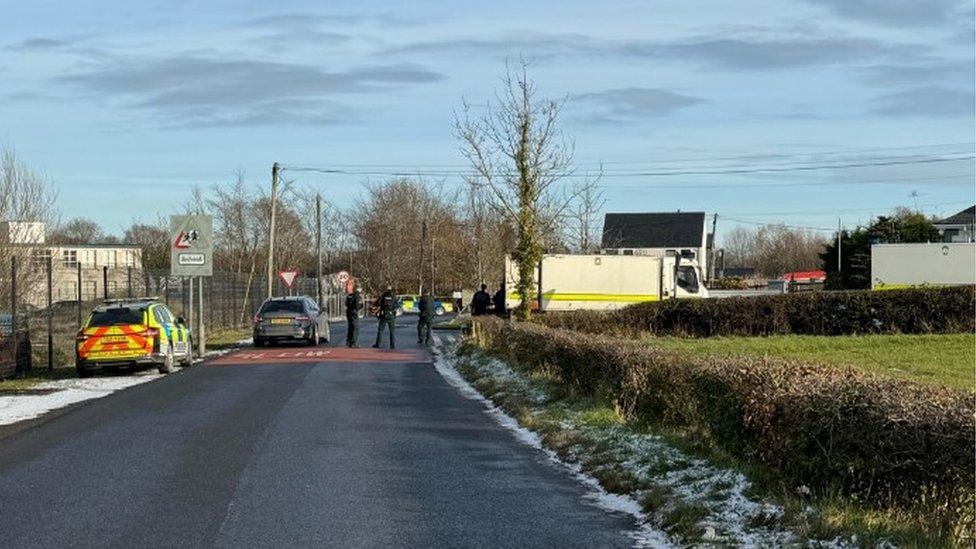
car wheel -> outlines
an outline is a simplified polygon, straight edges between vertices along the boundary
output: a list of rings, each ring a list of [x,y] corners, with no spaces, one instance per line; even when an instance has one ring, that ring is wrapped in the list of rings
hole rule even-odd
[[[306,343],[310,346],[317,346],[319,341],[318,337],[317,328],[313,327],[309,338]]]
[[[174,364],[175,360],[173,348],[172,343],[168,347],[167,353],[163,363],[159,365],[158,370],[160,374],[168,374],[174,372]]]
[[[254,337],[253,339],[253,343],[255,347],[264,347],[266,343],[264,339],[259,337]]]
[[[187,343],[188,345],[185,358],[180,362],[181,366],[185,367],[192,366],[193,362],[193,342],[190,338]]]
[[[79,378],[90,378],[94,376],[95,372],[92,370],[79,365],[76,366],[76,371]]]

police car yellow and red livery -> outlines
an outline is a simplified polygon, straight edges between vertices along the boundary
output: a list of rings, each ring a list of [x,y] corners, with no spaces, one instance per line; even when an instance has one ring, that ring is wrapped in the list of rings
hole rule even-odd
[[[191,333],[182,318],[175,317],[164,304],[160,303],[153,297],[124,300],[109,300],[94,309],[76,336],[76,367],[79,377],[89,377],[98,369],[107,366],[138,365],[143,364],[156,366],[161,374],[172,372],[175,364],[186,365],[192,364],[192,350]]]

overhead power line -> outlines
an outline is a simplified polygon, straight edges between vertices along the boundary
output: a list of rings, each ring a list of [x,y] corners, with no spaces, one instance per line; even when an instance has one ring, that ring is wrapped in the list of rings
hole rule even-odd
[[[944,163],[974,160],[976,156],[969,154],[963,156],[917,157],[890,160],[836,163],[825,163],[794,166],[764,166],[724,169],[698,169],[602,173],[602,177],[658,177],[681,176],[726,175],[797,172],[874,167]],[[470,170],[449,171],[445,170],[436,171],[424,170],[380,170],[372,169],[354,170],[338,168],[324,168],[305,166],[282,166],[286,170],[296,172],[307,172],[331,175],[377,176],[396,177],[458,177],[477,178],[478,174]],[[579,174],[572,171],[557,175],[561,177],[593,177],[595,174]]]

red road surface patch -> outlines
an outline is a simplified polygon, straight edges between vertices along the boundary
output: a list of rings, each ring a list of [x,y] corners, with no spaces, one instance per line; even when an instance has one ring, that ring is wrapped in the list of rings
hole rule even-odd
[[[424,362],[429,361],[423,351],[409,349],[399,350],[364,348],[358,348],[352,349],[343,347],[321,348],[308,348],[248,349],[232,353],[218,358],[209,363],[219,365],[271,364],[292,363],[343,362]]]

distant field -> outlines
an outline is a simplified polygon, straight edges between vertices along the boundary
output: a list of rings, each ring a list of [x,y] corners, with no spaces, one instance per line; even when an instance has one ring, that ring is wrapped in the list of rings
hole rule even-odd
[[[974,391],[974,374],[976,370],[976,337],[972,334],[935,335],[793,336],[689,338],[665,337],[650,337],[649,341],[658,346],[706,355],[756,355],[814,361],[840,365],[851,365],[884,374],[929,383],[940,384]]]

